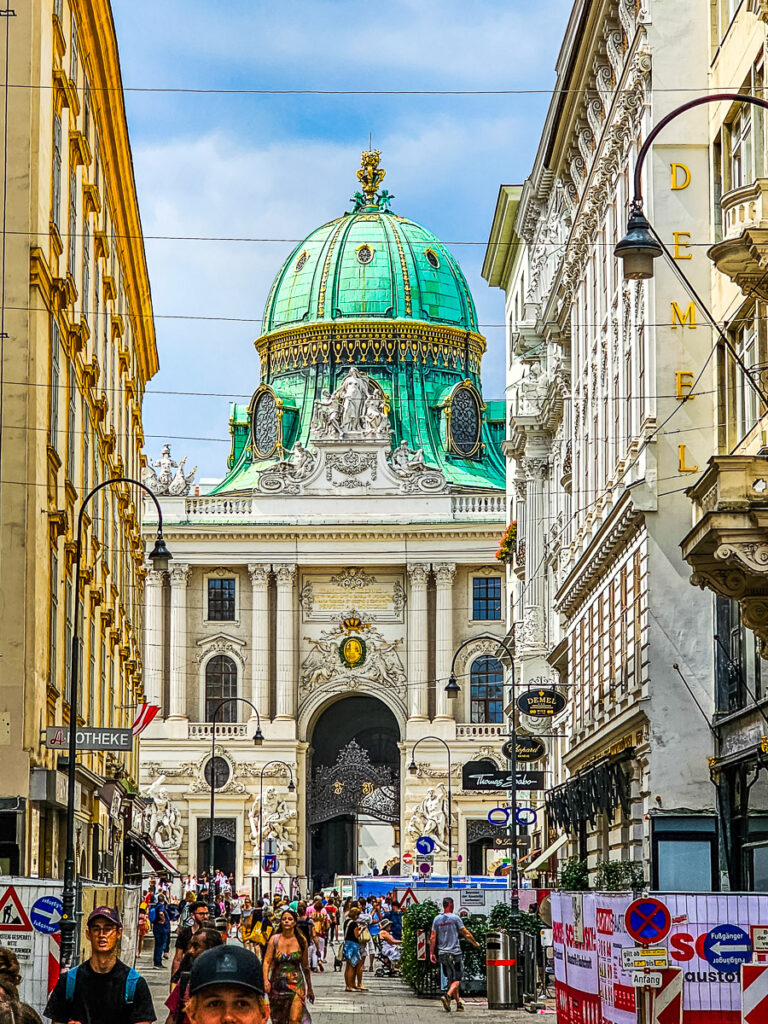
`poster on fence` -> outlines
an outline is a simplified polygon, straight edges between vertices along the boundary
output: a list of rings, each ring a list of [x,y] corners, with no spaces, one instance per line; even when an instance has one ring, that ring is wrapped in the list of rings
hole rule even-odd
[[[554,954],[559,1024],[634,1024],[636,1018],[634,996],[630,975],[621,967],[621,949],[636,944],[625,931],[624,914],[631,900],[629,895],[590,893],[576,894],[552,893]],[[672,924],[669,934],[660,945],[668,947],[670,967],[680,967],[683,972],[684,1000],[684,1024],[741,1024],[739,972],[717,969],[708,962],[705,941],[710,932],[725,925],[742,929],[748,936],[752,925],[768,925],[768,896],[719,894],[664,894],[659,897],[669,910]]]

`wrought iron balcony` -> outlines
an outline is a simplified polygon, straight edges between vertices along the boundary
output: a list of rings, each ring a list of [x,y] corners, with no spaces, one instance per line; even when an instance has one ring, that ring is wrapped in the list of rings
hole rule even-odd
[[[724,194],[721,200],[723,240],[710,248],[708,254],[719,270],[734,281],[745,294],[756,293],[762,298],[768,299],[768,282],[765,275],[765,268],[768,257],[768,178],[759,178],[754,181]]]
[[[764,646],[768,648],[768,456],[744,454],[711,457],[705,474],[686,492],[695,504],[697,522],[681,543],[683,556],[693,570],[690,583],[740,603],[743,622],[756,633]]]

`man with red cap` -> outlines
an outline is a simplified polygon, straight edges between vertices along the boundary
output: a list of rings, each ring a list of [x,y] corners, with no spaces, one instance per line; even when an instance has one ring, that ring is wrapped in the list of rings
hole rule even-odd
[[[86,934],[91,946],[90,959],[62,974],[48,1000],[43,1014],[57,1024],[152,1024],[156,1018],[148,983],[134,970],[118,959],[118,947],[123,931],[118,909],[100,905],[92,911],[87,919]]]

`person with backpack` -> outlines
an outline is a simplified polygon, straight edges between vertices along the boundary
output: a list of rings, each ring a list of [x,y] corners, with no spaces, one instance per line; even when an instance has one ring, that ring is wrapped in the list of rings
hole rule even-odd
[[[165,898],[161,892],[158,896],[157,902],[150,912],[150,917],[152,924],[154,941],[153,964],[156,969],[163,969],[163,957],[170,940],[171,922]]]
[[[476,947],[480,945],[471,934],[460,917],[454,913],[454,900],[447,896],[443,901],[443,912],[434,918],[430,938],[430,956],[432,963],[439,962],[448,983],[448,990],[440,998],[446,1012],[450,1012],[452,998],[456,1001],[456,1011],[464,1011],[464,1006],[459,994],[461,980],[463,979],[463,960],[458,936],[464,937]]]
[[[101,905],[92,911],[87,920],[86,936],[91,946],[91,958],[61,975],[48,1000],[43,1014],[55,1024],[67,1024],[74,1021],[83,1024],[152,1024],[156,1019],[152,998],[146,980],[135,970],[118,959],[117,951],[123,932],[121,919],[116,908]]]

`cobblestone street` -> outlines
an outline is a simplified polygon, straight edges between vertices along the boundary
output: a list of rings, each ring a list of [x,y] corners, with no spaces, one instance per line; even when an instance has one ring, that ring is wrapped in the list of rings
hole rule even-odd
[[[364,1015],[373,1024],[400,1024],[418,1019],[419,1024],[434,1024],[446,1018],[446,1014],[439,1000],[417,999],[410,989],[397,978],[378,978],[366,971],[364,983],[367,990],[359,993],[345,993],[343,975],[326,966],[325,973],[313,975],[316,1002],[310,1008],[313,1024],[345,1024],[352,1015]],[[462,1019],[465,1023],[474,1020],[497,1024],[520,1024],[531,1021],[533,1015],[525,1011],[489,1011],[484,997],[465,997],[466,1010]],[[150,984],[159,1024],[164,1024],[167,1013],[163,1005],[169,990],[169,969],[153,970],[151,956],[145,953],[136,965]],[[549,999],[546,1012],[534,1015],[544,1020],[555,1021],[554,1003]]]

